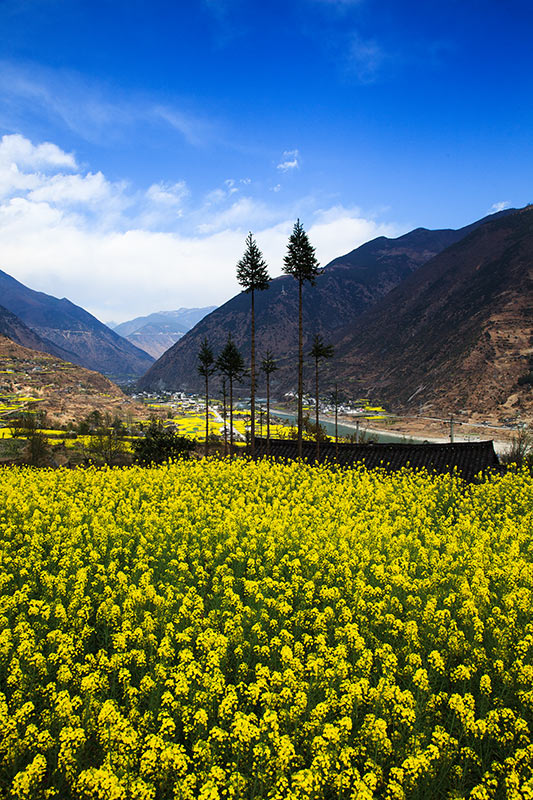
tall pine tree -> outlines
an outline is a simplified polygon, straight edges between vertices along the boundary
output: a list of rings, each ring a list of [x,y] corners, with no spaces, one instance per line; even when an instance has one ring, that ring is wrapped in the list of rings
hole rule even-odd
[[[250,231],[246,239],[246,248],[243,256],[237,265],[237,279],[244,291],[250,294],[251,300],[251,364],[250,368],[251,390],[251,456],[255,456],[255,324],[255,292],[266,290],[269,286],[270,279],[267,269],[267,265]]]
[[[320,454],[320,434],[321,432],[319,424],[319,362],[324,359],[332,357],[334,352],[333,346],[325,344],[321,334],[315,334],[312,347],[309,354],[315,361],[315,406],[316,428],[316,461],[318,462]]]
[[[315,255],[315,250],[311,245],[302,225],[298,219],[294,226],[293,231],[289,239],[287,254],[284,259],[283,271],[287,274],[292,275],[298,282],[299,313],[298,330],[298,457],[302,458],[303,408],[303,327],[302,304],[302,292],[304,283],[308,282],[313,286],[320,272],[319,265]]]
[[[209,440],[209,377],[215,372],[215,360],[213,352],[209,346],[207,337],[204,337],[198,356],[198,372],[205,380],[205,456],[208,456]]]
[[[261,364],[261,368],[266,377],[267,399],[267,455],[270,455],[270,375],[278,369],[277,365],[270,350],[267,350]]]
[[[243,357],[237,348],[230,334],[228,334],[228,338],[225,346],[218,358],[216,362],[218,371],[228,380],[229,386],[230,422],[230,459],[233,454],[233,442],[234,438],[233,419],[233,389],[234,383],[242,380],[245,370]]]

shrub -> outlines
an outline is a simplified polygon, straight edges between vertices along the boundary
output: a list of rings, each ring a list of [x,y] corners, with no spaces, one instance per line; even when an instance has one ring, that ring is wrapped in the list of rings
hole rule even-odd
[[[145,436],[133,443],[135,461],[144,465],[159,464],[174,458],[188,458],[190,454],[195,448],[196,444],[195,440],[178,435],[172,430],[165,429],[161,422],[151,422],[146,431]]]

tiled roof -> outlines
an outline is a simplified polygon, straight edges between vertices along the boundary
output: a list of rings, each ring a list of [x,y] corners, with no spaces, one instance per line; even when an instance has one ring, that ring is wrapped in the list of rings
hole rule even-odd
[[[395,471],[405,467],[416,469],[424,468],[435,473],[448,473],[456,469],[463,479],[470,482],[481,472],[499,468],[499,461],[491,441],[437,444],[427,443],[422,444],[384,443],[360,444],[338,443],[338,458],[335,444],[330,442],[320,443],[320,462],[336,463],[342,466],[353,466],[359,463],[370,469],[381,467],[388,471]],[[270,439],[270,454],[272,458],[293,460],[297,458],[297,442],[293,440]],[[306,441],[302,442],[302,458],[310,463],[315,462],[316,448],[315,442]],[[256,457],[260,458],[267,455],[267,439],[256,437],[255,442]]]

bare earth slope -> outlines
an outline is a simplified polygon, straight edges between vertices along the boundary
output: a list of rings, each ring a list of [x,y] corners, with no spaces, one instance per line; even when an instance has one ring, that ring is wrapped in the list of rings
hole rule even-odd
[[[59,422],[63,424],[81,420],[95,409],[125,418],[128,413],[139,412],[142,417],[142,408],[132,403],[112,381],[100,374],[61,360],[54,356],[22,346],[0,334],[0,395],[15,395],[40,399],[38,408],[49,413]]]
[[[396,239],[380,237],[331,262],[317,279],[315,287],[304,287],[304,325],[306,350],[314,334],[321,333],[327,341],[332,341],[344,326],[355,323],[359,316],[435,255],[465,236],[484,220],[462,229],[431,231],[419,228]],[[250,297],[241,292],[203,319],[162,356],[139,381],[140,388],[146,390],[169,389],[198,390],[202,385],[197,373],[197,357],[203,337],[207,337],[212,348],[217,352],[221,351],[229,332],[248,361],[250,334]],[[256,340],[259,357],[268,347],[279,361],[280,371],[275,375],[277,385],[294,384],[294,366],[297,349],[297,283],[291,276],[284,276],[273,280],[268,291],[256,293]]]
[[[334,361],[324,369],[324,381],[338,380],[358,392],[370,393],[397,410],[410,411],[423,407],[444,413],[466,411],[471,416],[505,416],[520,414],[529,419],[533,409],[533,386],[523,379],[533,371],[533,205],[514,213],[488,222],[428,262],[359,319],[339,340]]]

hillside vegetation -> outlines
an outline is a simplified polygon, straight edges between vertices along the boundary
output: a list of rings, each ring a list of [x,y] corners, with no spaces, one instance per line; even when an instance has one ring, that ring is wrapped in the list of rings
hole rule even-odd
[[[4,398],[3,404],[9,407],[14,402],[23,406],[26,399],[31,398],[39,403],[39,410],[54,415],[56,421],[63,423],[78,421],[92,411],[96,410],[115,414],[120,412],[125,414],[134,407],[117,385],[101,374],[78,366],[51,355],[22,346],[0,335],[0,397]],[[0,417],[3,409],[0,399]]]

